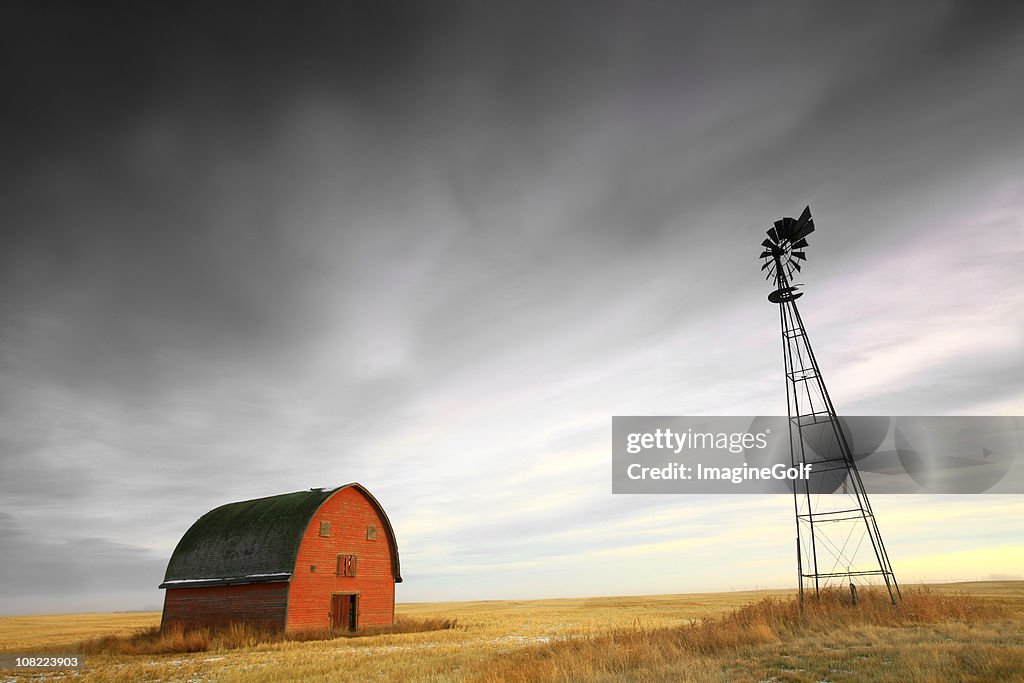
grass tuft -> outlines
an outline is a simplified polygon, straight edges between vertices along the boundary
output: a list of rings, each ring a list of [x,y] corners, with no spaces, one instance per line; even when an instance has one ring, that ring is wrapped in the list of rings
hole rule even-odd
[[[394,625],[370,626],[354,631],[322,629],[312,629],[293,632],[283,632],[236,622],[222,628],[207,628],[185,629],[178,627],[170,627],[162,631],[159,627],[146,628],[127,635],[112,635],[81,641],[75,651],[88,655],[154,655],[247,649],[266,644],[288,642],[305,642],[393,634],[416,633],[460,628],[455,619],[434,618],[418,619],[400,617]]]

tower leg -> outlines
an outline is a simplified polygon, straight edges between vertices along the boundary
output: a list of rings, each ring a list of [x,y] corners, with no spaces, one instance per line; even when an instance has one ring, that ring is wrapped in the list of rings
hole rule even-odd
[[[815,596],[823,589],[878,582],[884,584],[894,605],[899,595],[899,589],[874,515],[849,444],[829,395],[794,298],[779,301],[782,330],[792,465],[811,466],[811,477],[794,487],[794,511],[797,528],[797,565],[801,606],[803,602],[805,579],[813,582]],[[777,284],[780,290],[790,286],[780,268],[777,274]]]

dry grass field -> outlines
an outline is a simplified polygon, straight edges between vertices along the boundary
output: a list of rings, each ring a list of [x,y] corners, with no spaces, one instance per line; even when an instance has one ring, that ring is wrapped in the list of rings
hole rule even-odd
[[[165,639],[156,644],[172,654],[151,654],[152,628],[159,623],[159,613],[0,617],[0,652],[89,652],[83,671],[23,673],[0,672],[0,681],[72,679],[78,681],[604,681],[865,681],[1024,681],[1024,582],[979,582],[905,589],[905,602],[896,610],[869,595],[853,610],[844,594],[808,607],[800,617],[791,590],[611,598],[411,604],[399,605],[399,632],[309,641],[267,639],[251,633],[209,637],[175,652],[183,640]]]

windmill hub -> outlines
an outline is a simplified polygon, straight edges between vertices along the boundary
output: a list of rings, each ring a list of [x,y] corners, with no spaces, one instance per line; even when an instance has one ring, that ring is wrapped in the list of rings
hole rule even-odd
[[[790,284],[789,279],[793,273],[802,270],[799,262],[807,259],[803,250],[808,244],[806,238],[815,228],[809,207],[805,207],[799,218],[786,217],[776,222],[766,233],[768,237],[761,243],[765,250],[759,256],[765,260],[761,270],[767,272],[766,279],[775,279],[776,289],[768,297],[770,302],[779,304],[799,298],[803,293],[795,293],[796,287]]]

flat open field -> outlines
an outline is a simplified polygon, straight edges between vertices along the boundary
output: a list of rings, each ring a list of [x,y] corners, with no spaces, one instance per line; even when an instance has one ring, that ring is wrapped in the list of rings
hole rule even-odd
[[[818,627],[782,635],[768,623],[725,623],[738,608],[772,597],[789,600],[794,591],[768,591],[553,600],[399,604],[399,620],[456,619],[457,628],[318,641],[257,643],[250,647],[168,655],[89,654],[82,671],[25,674],[0,673],[0,681],[72,678],[82,681],[322,681],[353,680],[422,681],[501,680],[577,680],[838,681],[1024,680],[1024,582],[979,582],[929,586],[932,595],[970,596],[949,619],[941,615],[894,625],[869,619],[838,625],[831,616],[827,635]],[[81,641],[114,634],[124,635],[159,624],[159,613],[131,613],[0,617],[0,652],[71,653]],[[975,618],[970,615],[974,605],[992,605],[996,611]],[[710,643],[707,648],[679,644],[683,638]],[[700,631],[702,620],[712,620]]]

